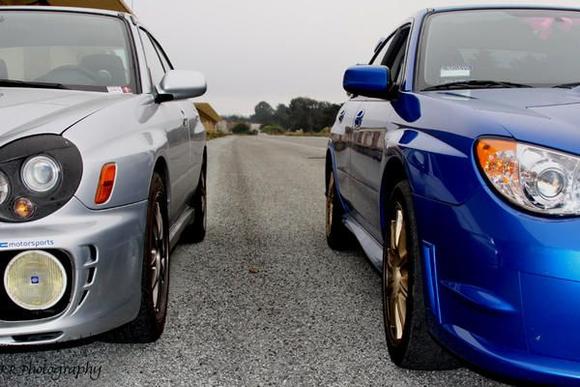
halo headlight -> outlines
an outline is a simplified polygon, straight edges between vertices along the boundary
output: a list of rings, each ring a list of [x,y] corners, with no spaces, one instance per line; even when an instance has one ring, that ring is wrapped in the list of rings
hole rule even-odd
[[[59,164],[49,156],[41,155],[39,156],[34,156],[25,162],[22,168],[22,180],[27,189],[33,192],[42,193],[55,189],[61,177],[61,170]]]

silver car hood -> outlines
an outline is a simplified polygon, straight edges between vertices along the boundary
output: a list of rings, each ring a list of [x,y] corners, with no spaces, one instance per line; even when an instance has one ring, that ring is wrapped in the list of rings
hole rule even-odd
[[[37,134],[60,134],[76,123],[97,111],[128,96],[120,94],[112,94],[93,92],[62,90],[42,89],[7,88],[0,88],[0,146],[19,138]]]

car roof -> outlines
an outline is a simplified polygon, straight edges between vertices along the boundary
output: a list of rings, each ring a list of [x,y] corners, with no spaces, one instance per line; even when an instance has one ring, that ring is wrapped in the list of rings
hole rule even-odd
[[[535,10],[533,9],[542,10],[561,10],[580,11],[580,7],[576,6],[566,6],[546,4],[528,4],[516,3],[512,4],[506,3],[508,4],[478,4],[455,6],[444,6],[425,9],[423,12],[447,12],[469,10],[505,9],[524,9]]]
[[[101,9],[90,8],[68,7],[44,6],[0,6],[0,11],[33,11],[56,12],[63,12],[89,14],[94,14],[110,16],[123,17],[135,17],[131,14],[118,11]]]

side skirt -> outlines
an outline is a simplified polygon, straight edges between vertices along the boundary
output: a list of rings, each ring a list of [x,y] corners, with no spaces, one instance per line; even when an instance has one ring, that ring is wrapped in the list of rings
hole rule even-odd
[[[372,264],[381,274],[383,270],[383,246],[361,226],[358,222],[348,215],[346,215],[343,220],[346,227],[355,235]]]
[[[175,223],[171,226],[170,231],[170,246],[172,251],[178,243],[181,236],[186,227],[190,224],[193,219],[194,215],[194,209],[188,206],[187,206]]]

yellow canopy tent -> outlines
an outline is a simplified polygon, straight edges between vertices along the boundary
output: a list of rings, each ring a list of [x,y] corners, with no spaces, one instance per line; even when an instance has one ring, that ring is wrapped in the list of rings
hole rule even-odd
[[[132,13],[130,7],[122,0],[0,0],[0,5],[43,5],[54,6],[73,7],[90,8],[103,9],[123,12]]]

